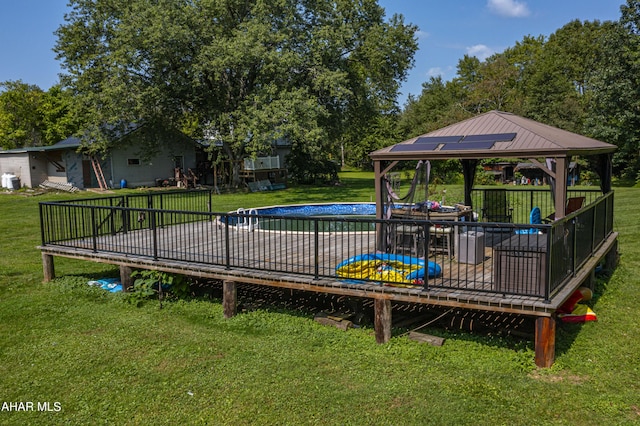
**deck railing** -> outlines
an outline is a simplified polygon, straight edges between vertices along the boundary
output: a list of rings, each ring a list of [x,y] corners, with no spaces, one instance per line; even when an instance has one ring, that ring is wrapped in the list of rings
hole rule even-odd
[[[507,208],[511,210],[512,222],[517,223],[527,223],[529,220],[529,213],[535,207],[539,207],[543,218],[548,216],[555,211],[552,195],[548,187],[515,186],[506,188],[502,186],[491,186],[483,188],[476,188],[472,190],[471,197],[474,209],[479,214],[479,220],[482,220],[483,213],[484,199],[486,191],[497,190],[503,189],[505,195]],[[567,191],[567,198],[584,197],[584,206],[591,204],[602,195],[601,191],[596,189],[578,188],[569,188]]]
[[[182,191],[163,195],[149,194],[58,202],[40,202],[42,246],[130,256],[168,262],[182,262],[310,276],[314,278],[339,278],[352,285],[362,282],[475,291],[498,295],[518,295],[536,297],[548,300],[579,270],[613,230],[613,193],[595,198],[584,208],[550,224],[498,223],[438,221],[423,219],[387,219],[336,217],[295,217],[279,215],[259,215],[257,226],[249,227],[256,216],[246,213],[210,212],[211,201],[206,191]],[[424,276],[413,274],[408,269],[424,267]],[[523,193],[521,199],[536,200],[537,192],[532,195]],[[338,274],[336,267],[342,264],[352,265]],[[380,247],[380,229],[383,243]]]

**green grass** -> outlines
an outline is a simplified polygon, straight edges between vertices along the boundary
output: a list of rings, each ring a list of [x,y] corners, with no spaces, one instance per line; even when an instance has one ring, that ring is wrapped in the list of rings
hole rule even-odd
[[[411,342],[397,331],[389,344],[377,345],[371,328],[351,329],[347,332],[314,323],[312,315],[268,305],[224,320],[219,299],[198,299],[163,303],[149,302],[138,308],[126,302],[123,294],[111,294],[85,285],[89,279],[117,275],[119,270],[109,265],[55,258],[57,280],[43,285],[39,240],[38,201],[71,198],[63,193],[39,196],[0,195],[0,402],[60,402],[61,412],[0,412],[0,424],[318,424],[329,425],[396,424],[615,425],[640,424],[640,289],[640,213],[636,205],[640,189],[616,188],[615,227],[620,233],[621,264],[608,280],[600,279],[593,305],[599,321],[578,325],[563,325],[557,329],[556,363],[549,369],[537,369],[533,362],[533,343],[492,335],[479,335],[434,327],[425,331],[447,338],[442,348]],[[374,195],[372,174],[352,172],[344,174],[341,187],[293,187],[282,191],[247,194],[227,194],[216,197],[215,210],[293,203],[340,201],[370,201]],[[447,186],[447,200],[451,199],[461,188]]]

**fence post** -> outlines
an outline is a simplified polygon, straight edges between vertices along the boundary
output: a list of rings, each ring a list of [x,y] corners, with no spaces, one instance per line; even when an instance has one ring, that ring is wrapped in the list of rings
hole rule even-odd
[[[156,216],[156,211],[154,210],[149,210],[149,213],[151,221],[151,226],[153,237],[153,258],[154,260],[158,260],[158,239],[157,235]]]
[[[530,202],[529,211],[531,211],[533,209],[534,205],[534,191],[530,191]]]
[[[594,253],[596,244],[595,245],[596,235],[596,226],[598,222],[597,219],[597,214],[599,206],[602,204],[602,200],[600,203],[599,201],[593,209],[592,207],[593,215],[592,213],[591,231],[592,229],[591,238],[591,248],[590,252],[593,254]],[[606,226],[603,222],[603,232],[604,230],[604,226]],[[606,235],[604,232],[602,236]],[[605,207],[606,209],[606,204]]]
[[[113,198],[109,198],[109,208],[110,206],[109,212],[111,235],[116,235],[115,220],[114,214],[115,216],[116,211],[113,207]]]
[[[226,255],[225,264],[225,269],[229,270],[231,265],[230,264],[230,249],[229,228],[229,222],[230,218],[228,214],[226,214],[223,216],[225,219],[225,249]]]
[[[576,218],[574,217],[571,221],[572,233],[571,231],[572,237],[572,258],[571,273],[573,277],[575,277],[577,261],[577,246],[576,223]]]
[[[40,226],[41,241],[41,245],[44,246],[46,245],[45,236],[45,232],[44,227],[45,229],[44,212],[44,206],[41,202],[39,205]]]
[[[319,220],[314,218],[314,275],[314,279],[319,279]]]
[[[128,211],[129,203],[129,197],[127,196],[123,196],[122,199],[122,208],[123,206],[122,213],[123,231],[125,234],[130,230],[129,225],[130,227],[130,222],[129,217],[130,215]]]
[[[428,261],[430,245],[431,244],[430,237],[430,225],[426,219],[420,229],[421,234],[422,232],[423,244],[423,253],[417,253],[416,256],[419,257],[419,254],[423,254],[425,260],[426,265],[425,270],[423,281],[423,290],[428,292],[429,288],[429,266]],[[457,231],[453,234],[457,239],[458,235],[457,232],[458,232],[457,228],[453,227]]]
[[[92,239],[92,248],[94,253],[97,253],[97,226],[95,218],[95,208],[96,207],[92,206],[90,207],[91,215]]]

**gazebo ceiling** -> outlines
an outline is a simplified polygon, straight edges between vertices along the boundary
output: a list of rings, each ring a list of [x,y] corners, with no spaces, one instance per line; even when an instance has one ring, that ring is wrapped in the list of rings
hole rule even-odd
[[[564,157],[576,155],[592,155],[609,153],[616,150],[616,146],[547,125],[509,113],[498,111],[491,111],[469,119],[373,152],[369,155],[374,160],[459,159],[509,158]]]

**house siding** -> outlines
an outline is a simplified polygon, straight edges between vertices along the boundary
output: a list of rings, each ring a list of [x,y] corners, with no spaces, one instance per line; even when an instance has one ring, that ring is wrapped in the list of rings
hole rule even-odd
[[[112,151],[111,156],[112,174],[113,186],[118,188],[122,179],[127,180],[127,187],[156,186],[156,179],[166,179],[174,176],[174,158],[182,155],[185,172],[187,168],[195,169],[196,165],[196,153],[195,146],[185,143],[176,143],[169,146],[161,145],[159,152],[149,160],[144,161],[137,148],[123,148]],[[136,159],[140,160],[140,164],[131,166],[128,162],[129,159]]]
[[[30,186],[30,180],[29,153],[12,153],[8,154],[4,153],[0,158],[0,174],[12,174],[19,178],[21,186]]]

